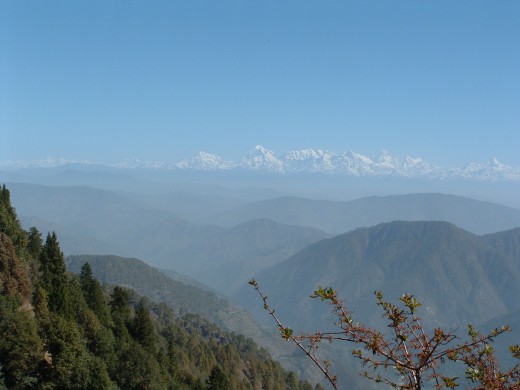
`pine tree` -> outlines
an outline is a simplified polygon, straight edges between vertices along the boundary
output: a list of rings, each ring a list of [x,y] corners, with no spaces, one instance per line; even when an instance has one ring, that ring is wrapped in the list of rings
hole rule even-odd
[[[110,307],[112,318],[113,333],[116,339],[116,348],[121,351],[131,339],[127,326],[130,316],[130,309],[128,305],[129,297],[128,292],[123,288],[117,285],[113,290],[111,296]]]
[[[93,356],[89,353],[85,347],[78,327],[75,322],[55,313],[51,313],[50,324],[48,331],[46,333],[47,338],[46,343],[52,362],[51,366],[44,373],[43,380],[49,387],[61,389],[88,388],[90,377],[90,366]]]
[[[39,260],[43,245],[41,234],[36,227],[31,227],[28,234],[27,251],[28,255],[29,271],[31,279],[34,283],[38,280],[39,276]]]
[[[35,227],[31,227],[29,231],[28,238],[27,247],[29,256],[33,258],[34,259],[38,259],[40,255],[42,248],[43,244],[42,241],[41,234],[37,228]]]
[[[106,303],[100,284],[94,277],[89,263],[87,262],[82,267],[80,275],[80,283],[84,298],[88,306],[96,315],[102,324],[108,325],[110,321],[110,316],[109,309]]]
[[[43,360],[43,351],[42,342],[37,332],[37,325],[34,318],[30,312],[20,308],[19,301],[15,296],[0,296],[0,362],[5,377],[4,380],[8,388],[28,388],[35,384],[37,380],[37,371],[39,363]]]
[[[230,380],[229,378],[218,365],[212,369],[209,377],[207,381],[207,390],[228,390],[230,387]]]
[[[149,307],[145,299],[141,299],[139,303],[136,308],[135,316],[132,323],[132,333],[135,339],[142,345],[144,349],[153,354],[157,352],[155,328],[149,314]]]
[[[161,388],[160,383],[160,373],[157,361],[139,344],[132,340],[122,352],[119,359],[118,369],[115,375],[115,380],[121,389],[150,389]]]
[[[50,311],[63,315],[68,318],[73,318],[73,312],[70,300],[70,293],[68,287],[68,276],[66,270],[63,253],[61,251],[55,232],[47,234],[47,238],[41,252],[40,261],[42,274],[40,280],[41,286],[48,292],[48,303]]]

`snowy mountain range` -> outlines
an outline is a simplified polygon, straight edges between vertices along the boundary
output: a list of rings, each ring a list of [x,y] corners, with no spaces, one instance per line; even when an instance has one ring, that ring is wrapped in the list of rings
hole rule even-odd
[[[314,173],[341,174],[360,177],[364,176],[379,177],[395,176],[399,177],[437,179],[458,178],[491,181],[499,180],[514,181],[520,181],[520,167],[513,167],[503,164],[495,158],[486,163],[469,163],[462,167],[456,168],[448,168],[432,165],[420,158],[394,155],[385,151],[374,158],[368,157],[351,151],[339,153],[325,150],[315,149],[294,150],[279,156],[274,152],[265,148],[259,144],[238,161],[226,161],[217,155],[200,151],[195,157],[171,163],[141,161],[136,159],[126,160],[119,164],[110,168],[119,169],[186,170],[211,171],[229,171],[233,170],[284,174],[299,173]],[[79,166],[100,165],[85,161],[76,161],[60,159],[45,159],[47,160],[24,162],[0,162],[0,169],[48,168],[68,165]]]

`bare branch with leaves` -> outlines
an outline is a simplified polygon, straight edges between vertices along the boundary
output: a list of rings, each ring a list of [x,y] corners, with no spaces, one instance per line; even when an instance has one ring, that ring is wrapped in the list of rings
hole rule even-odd
[[[416,313],[421,304],[411,294],[404,294],[399,298],[400,304],[396,305],[384,299],[380,291],[374,293],[378,304],[382,309],[384,318],[388,323],[390,334],[383,333],[353,320],[351,315],[333,289],[318,287],[311,296],[328,303],[337,319],[335,324],[339,329],[333,332],[319,332],[295,335],[292,329],[284,325],[267,302],[267,296],[262,293],[256,280],[249,281],[262,299],[265,308],[275,321],[284,339],[293,341],[313,362],[321,371],[334,389],[338,388],[337,378],[330,370],[330,362],[320,360],[317,354],[318,345],[322,340],[347,342],[359,347],[352,351],[353,356],[361,361],[363,367],[370,368],[362,372],[362,375],[378,383],[382,383],[397,389],[408,389],[421,390],[425,385],[439,389],[448,388],[453,389],[459,386],[459,377],[451,377],[442,375],[440,367],[448,361],[462,362],[466,367],[465,377],[479,389],[520,389],[520,369],[518,365],[508,371],[500,371],[491,344],[497,336],[509,330],[508,326],[496,329],[486,335],[481,334],[468,324],[470,340],[457,344],[458,337],[452,331],[448,332],[436,327],[428,334]],[[510,348],[514,357],[520,358],[520,347],[517,345]]]

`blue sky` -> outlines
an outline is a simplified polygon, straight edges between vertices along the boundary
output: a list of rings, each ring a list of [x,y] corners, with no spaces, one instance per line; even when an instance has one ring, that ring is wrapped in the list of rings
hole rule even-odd
[[[443,166],[458,166],[469,161],[485,161],[494,156],[506,164],[520,167],[520,0],[353,1],[301,0],[181,1],[44,1],[4,0],[0,4],[0,161],[56,157],[114,163],[127,158],[174,162],[203,150],[236,160],[259,143],[278,152],[311,147],[340,151],[352,150],[372,157],[384,149],[397,154],[409,154]]]

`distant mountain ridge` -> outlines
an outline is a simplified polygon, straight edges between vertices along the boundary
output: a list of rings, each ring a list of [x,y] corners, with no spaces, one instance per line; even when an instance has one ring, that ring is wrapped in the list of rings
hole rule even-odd
[[[195,224],[178,217],[172,212],[148,206],[145,202],[113,192],[86,187],[54,187],[26,184],[12,184],[11,189],[12,199],[16,201],[20,218],[28,227],[34,225],[43,231],[54,230],[60,235],[63,250],[67,255],[80,254],[112,254],[130,257],[138,257],[163,268],[172,268],[181,273],[188,275],[225,293],[229,293],[261,269],[283,260],[308,245],[330,235],[313,228],[281,224],[261,218],[246,221],[233,227]],[[167,197],[162,201],[179,199]],[[193,208],[201,203],[195,202]]]
[[[381,290],[387,299],[394,301],[404,293],[413,293],[423,305],[420,310],[420,315],[429,326],[463,327],[468,323],[478,324],[520,310],[520,228],[481,236],[470,233],[446,222],[424,221],[409,222],[396,221],[367,228],[363,228],[312,244],[285,261],[258,273],[255,277],[271,300],[279,315],[292,325],[309,329],[321,328],[330,316],[327,305],[308,297],[317,286],[334,287],[345,302],[346,307],[354,312],[354,319],[368,324],[381,321],[381,317],[375,305],[374,291]],[[244,286],[234,297],[249,308],[256,305],[260,312],[261,307],[250,286]]]
[[[329,201],[286,196],[256,202],[222,213],[214,218],[214,223],[232,226],[252,219],[267,218],[282,224],[308,226],[333,234],[343,233],[359,227],[376,225],[380,223],[398,220],[440,220],[450,222],[462,228],[478,234],[485,234],[520,227],[520,209],[508,207],[494,203],[486,202],[459,196],[436,193],[419,193],[411,194],[366,197],[350,201]]]
[[[228,161],[223,159],[218,155],[201,151],[194,157],[171,163],[142,161],[137,159],[127,160],[115,166],[104,166],[105,169],[128,170],[142,169],[157,170],[231,171],[257,172],[287,174],[339,174],[358,177],[399,177],[433,179],[446,179],[453,178],[490,181],[500,180],[513,181],[520,181],[520,167],[513,167],[503,164],[494,157],[486,163],[479,163],[471,162],[461,167],[455,168],[440,167],[429,163],[418,157],[394,155],[386,151],[373,158],[351,151],[345,152],[339,152],[317,149],[292,150],[280,156],[273,151],[258,145],[238,161]],[[99,170],[103,165],[83,161],[59,159],[47,159],[42,161],[19,162],[8,161],[0,162],[0,169],[44,168],[70,165],[76,168],[94,166]]]

